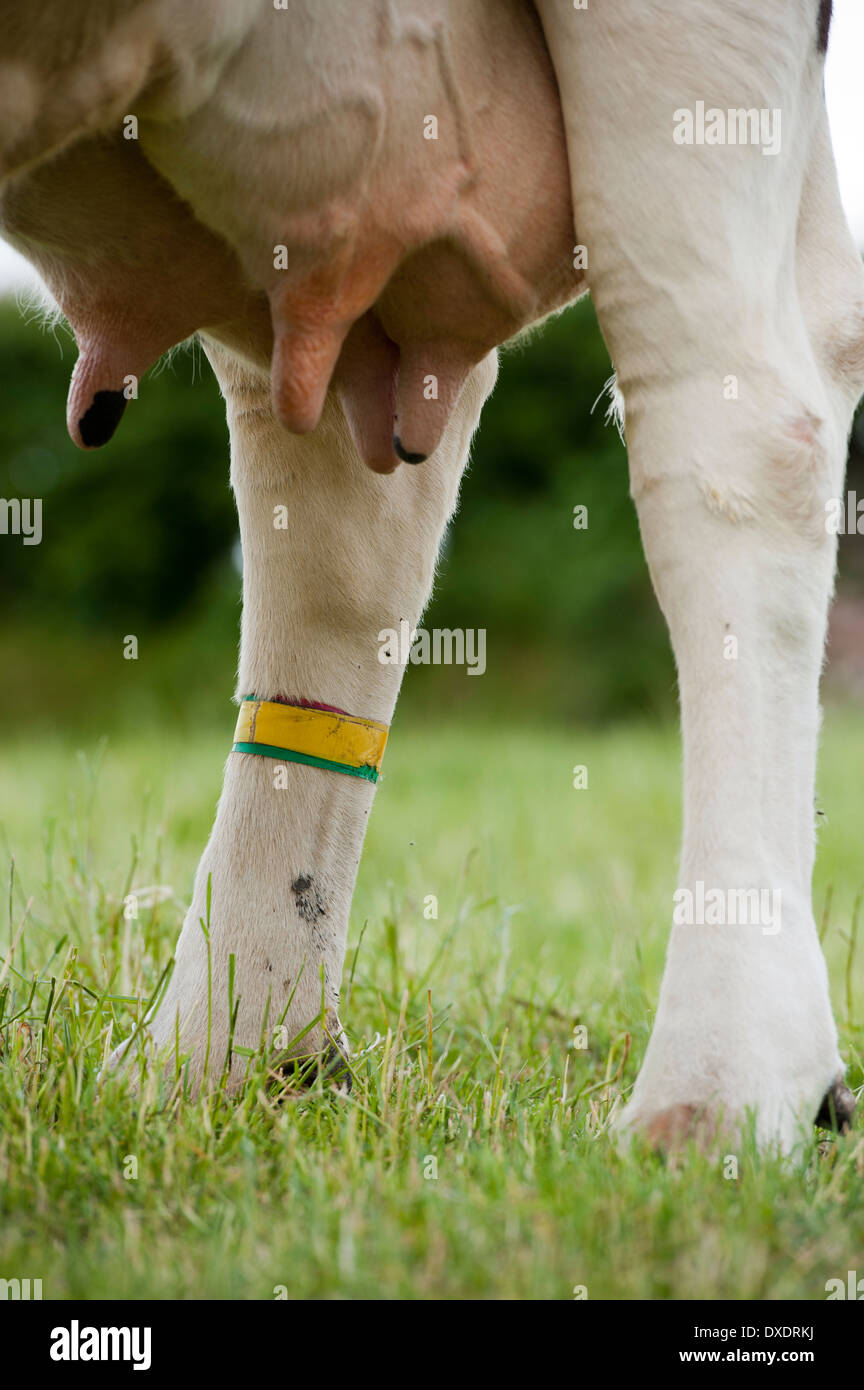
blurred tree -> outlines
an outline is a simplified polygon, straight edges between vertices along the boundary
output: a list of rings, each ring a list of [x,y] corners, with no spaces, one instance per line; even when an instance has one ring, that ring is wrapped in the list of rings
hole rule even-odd
[[[141,383],[139,400],[131,402],[116,438],[101,450],[85,453],[72,446],[65,429],[65,397],[77,350],[65,328],[52,333],[23,322],[12,304],[0,306],[0,370],[8,389],[0,420],[0,495],[43,499],[43,538],[39,547],[26,547],[5,537],[0,545],[0,572],[7,616],[25,616],[30,622],[73,623],[85,628],[113,627],[117,622],[170,621],[188,607],[231,546],[237,529],[227,476],[227,434],[222,403],[208,364],[198,348],[175,352]]]
[[[146,630],[151,661],[134,688],[154,706],[176,705],[206,681],[210,707],[224,711],[233,667],[239,595],[235,514],[228,484],[228,449],[223,404],[200,347],[178,350],[143,381],[113,442],[93,453],[78,452],[66,436],[63,405],[76,350],[67,332],[25,323],[13,304],[0,305],[0,370],[8,388],[0,420],[0,495],[43,498],[42,545],[25,548],[16,537],[0,537],[0,582],[5,600],[0,649],[8,674],[3,695],[9,700],[23,682],[53,684],[62,665],[64,690],[56,705],[66,719],[98,679],[103,714],[132,687],[117,654],[122,634]],[[673,706],[674,676],[665,630],[653,597],[628,489],[625,451],[614,426],[605,423],[610,363],[587,301],[503,351],[499,381],[476,437],[457,518],[444,546],[438,584],[424,626],[486,628],[488,672],[483,680],[467,678],[463,668],[410,668],[403,702],[407,710],[426,714],[447,704],[461,712],[606,717]],[[575,507],[586,508],[587,525],[574,527]]]

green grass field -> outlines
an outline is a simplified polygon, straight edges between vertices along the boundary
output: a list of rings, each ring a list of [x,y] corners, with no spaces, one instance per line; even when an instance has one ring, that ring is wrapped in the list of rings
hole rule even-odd
[[[0,1278],[42,1278],[44,1298],[272,1298],[280,1285],[291,1298],[572,1298],[577,1285],[592,1299],[825,1298],[825,1280],[864,1270],[864,1137],[820,1137],[796,1167],[742,1152],[737,1180],[697,1154],[671,1165],[644,1151],[618,1152],[609,1134],[609,1113],[631,1086],[647,1039],[663,961],[679,834],[679,752],[675,732],[633,727],[606,731],[395,727],[366,847],[351,922],[341,1010],[358,1060],[350,1098],[323,1086],[279,1100],[257,1075],[240,1100],[137,1099],[96,1079],[105,1052],[126,1034],[170,957],[215,803],[230,735],[228,714],[224,734],[114,739],[83,748],[8,736],[0,762],[0,852],[13,869],[0,946]],[[864,734],[859,718],[832,710],[826,720],[820,781],[821,831],[816,893],[850,1083],[862,1086],[864,948],[854,957],[854,904],[864,880],[861,834]],[[135,888],[143,905],[137,922],[123,919],[123,897]],[[575,764],[588,767],[588,789],[571,786]],[[574,1026],[587,1028],[587,1047],[574,1046]],[[438,918],[423,915],[433,895]]]

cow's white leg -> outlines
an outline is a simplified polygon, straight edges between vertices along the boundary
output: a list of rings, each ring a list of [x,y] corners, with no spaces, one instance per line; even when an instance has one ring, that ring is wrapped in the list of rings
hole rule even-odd
[[[673,926],[653,1034],[624,1121],[663,1144],[755,1109],[759,1141],[791,1148],[841,1070],[826,974],[810,904],[819,675],[836,547],[825,526],[825,500],[840,493],[851,408],[862,385],[864,278],[842,219],[825,139],[816,5],[728,3],[622,0],[577,11],[565,0],[541,0],[540,9],[562,92],[579,238],[588,246],[588,278],[624,396],[632,486],[653,581],[670,628],[679,674],[684,750],[684,833],[679,908],[709,921]],[[701,102],[708,108],[765,110],[765,143],[780,132],[780,149],[763,155],[760,145],[677,144],[672,133]],[[710,925],[712,914],[742,902],[735,890],[765,890],[761,919],[746,925]],[[700,884],[717,895],[700,915]]]
[[[226,396],[232,444],[232,480],[238,504],[244,560],[244,601],[237,695],[320,703],[389,724],[404,668],[379,661],[381,630],[417,623],[430,590],[439,543],[453,506],[473,429],[495,376],[494,354],[472,372],[440,447],[422,467],[401,467],[390,477],[372,473],[358,457],[340,409],[330,397],[320,427],[302,439],[288,434],[272,417],[268,377],[254,376],[220,348],[207,348]],[[174,976],[146,1032],[158,1049],[172,1049],[176,1018],[192,1081],[221,1074],[228,1044],[229,956],[235,956],[234,1000],[240,1002],[233,1043],[255,1049],[263,1036],[280,1048],[323,1015],[294,1051],[326,1051],[339,1030],[337,1010],[350,902],[374,790],[372,783],[339,773],[244,753],[230,753],[213,831],[197,872],[193,897],[178,943]],[[209,985],[204,932],[208,878],[211,888]],[[243,1077],[243,1055],[234,1059],[232,1079]]]

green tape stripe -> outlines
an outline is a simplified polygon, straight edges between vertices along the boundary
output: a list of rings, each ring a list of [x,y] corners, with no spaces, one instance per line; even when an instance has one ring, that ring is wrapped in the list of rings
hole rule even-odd
[[[326,759],[303,753],[262,743],[233,743],[232,751],[259,755],[284,761],[291,761],[302,764],[361,778],[376,783],[379,775],[375,768],[367,765],[356,766]]]

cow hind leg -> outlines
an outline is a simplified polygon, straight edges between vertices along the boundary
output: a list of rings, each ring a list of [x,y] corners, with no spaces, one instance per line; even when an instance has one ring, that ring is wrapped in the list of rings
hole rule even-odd
[[[243,553],[244,599],[237,696],[329,707],[389,725],[404,667],[380,660],[382,630],[417,624],[430,590],[439,543],[452,510],[472,433],[495,376],[494,354],[472,371],[439,448],[423,468],[400,468],[388,478],[369,471],[357,451],[336,398],[328,397],[322,421],[312,434],[297,439],[273,420],[267,375],[254,374],[212,341],[206,346],[226,398]],[[196,875],[192,902],[182,927],[170,982],[139,1036],[150,1054],[162,1056],[170,1071],[180,1063],[193,1087],[223,1076],[231,1042],[230,1082],[241,1082],[250,1051],[264,1045],[269,1057],[325,1055],[343,1047],[338,1001],[351,898],[375,786],[367,779],[311,764],[235,750],[230,753],[214,827]],[[138,1043],[117,1050],[114,1066],[138,1052]]]
[[[684,23],[677,0],[646,8],[636,0],[579,12],[553,0],[539,4],[562,94],[577,222],[588,249],[588,277],[624,399],[632,488],[653,583],[669,627],[678,671],[684,753],[684,833],[671,936],[653,1031],[622,1125],[664,1146],[755,1125],[760,1144],[792,1150],[830,1094],[838,1120],[848,1108],[825,967],[811,908],[819,676],[835,562],[835,540],[826,527],[825,501],[840,494],[851,411],[862,384],[864,278],[840,212],[824,123],[816,8],[766,0],[756,16],[750,3],[692,4]],[[766,111],[765,124],[750,143],[680,143],[684,112],[699,104]]]

